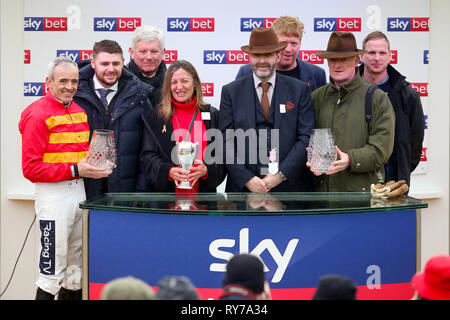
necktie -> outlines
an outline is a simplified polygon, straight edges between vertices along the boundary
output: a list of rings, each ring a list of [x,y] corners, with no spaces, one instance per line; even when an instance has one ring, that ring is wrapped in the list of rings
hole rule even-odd
[[[105,108],[108,109],[108,103],[106,98],[109,93],[114,90],[108,89],[97,89],[100,95],[100,99]]]
[[[268,82],[261,82],[260,84],[261,88],[262,86],[263,92],[261,99],[261,104],[262,110],[267,121],[268,117],[269,119],[269,114],[270,106],[268,96],[268,92],[270,85],[270,83]]]

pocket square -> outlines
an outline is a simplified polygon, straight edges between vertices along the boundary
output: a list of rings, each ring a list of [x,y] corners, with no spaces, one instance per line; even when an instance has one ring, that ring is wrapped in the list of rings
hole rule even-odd
[[[285,106],[287,112],[295,108],[295,105],[289,101],[287,101],[285,105]]]

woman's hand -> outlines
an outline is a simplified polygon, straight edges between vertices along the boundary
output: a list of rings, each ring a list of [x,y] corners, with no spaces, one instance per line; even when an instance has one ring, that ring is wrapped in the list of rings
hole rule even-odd
[[[190,172],[188,176],[190,182],[192,186],[196,183],[198,179],[207,175],[208,171],[206,166],[203,161],[199,160],[195,160],[194,165],[190,167],[189,168],[189,172]],[[198,165],[194,166],[196,163]]]
[[[185,181],[189,181],[188,172],[185,170],[179,167],[174,167],[170,169],[169,174],[170,178],[174,180],[176,186],[178,187],[180,183]]]

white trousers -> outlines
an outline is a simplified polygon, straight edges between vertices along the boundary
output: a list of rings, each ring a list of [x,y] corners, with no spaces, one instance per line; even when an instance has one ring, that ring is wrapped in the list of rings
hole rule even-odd
[[[55,295],[58,293],[61,287],[71,290],[77,290],[81,289],[82,244],[82,211],[79,207],[79,203],[86,200],[83,179],[76,180],[62,181],[54,183],[37,183],[35,188],[36,192],[35,209],[39,223],[41,234],[41,249],[39,261],[40,274],[36,284],[43,290]]]

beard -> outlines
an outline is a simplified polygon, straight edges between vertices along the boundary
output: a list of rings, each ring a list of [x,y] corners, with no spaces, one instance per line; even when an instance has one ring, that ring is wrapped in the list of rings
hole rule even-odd
[[[276,63],[272,65],[268,64],[260,64],[252,65],[252,69],[256,76],[261,79],[269,79],[273,74],[276,68]],[[266,70],[262,70],[257,67],[264,67],[268,69]]]
[[[98,74],[96,73],[97,78],[101,84],[105,86],[105,87],[114,85],[119,79],[121,75],[122,74],[114,73],[114,78],[110,79],[113,74],[108,74],[108,78],[103,74]]]

